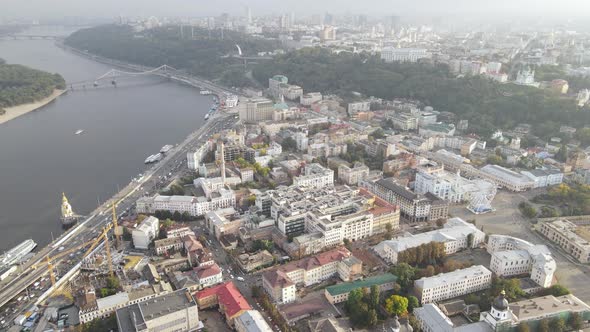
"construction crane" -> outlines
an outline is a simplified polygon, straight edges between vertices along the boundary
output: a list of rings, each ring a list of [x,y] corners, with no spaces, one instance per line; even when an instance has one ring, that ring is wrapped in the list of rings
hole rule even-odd
[[[109,270],[109,275],[114,277],[114,273],[108,240],[108,232],[114,225],[109,223],[108,225],[104,227],[100,235],[96,238],[59,253],[51,257],[47,254],[45,261],[40,262],[32,266],[33,269],[36,269],[42,265],[46,264],[49,273],[52,286],[55,286],[56,282],[56,278],[54,272],[54,266],[52,262],[56,260],[80,249],[86,247],[90,245],[90,247],[84,254],[81,259],[82,260],[88,256],[98,245],[104,238],[105,242],[105,246],[107,254],[107,258]]]
[[[121,229],[118,224],[117,216],[116,211],[116,205],[119,203],[114,203],[112,206],[112,221],[114,229],[115,241],[115,248],[118,249],[120,248],[121,238],[122,234]]]

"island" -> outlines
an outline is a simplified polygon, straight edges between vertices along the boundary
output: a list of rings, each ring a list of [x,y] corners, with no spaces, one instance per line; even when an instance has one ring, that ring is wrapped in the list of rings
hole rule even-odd
[[[37,109],[49,103],[66,91],[66,86],[64,78],[58,74],[53,74],[24,66],[15,64],[8,64],[2,59],[0,59],[0,124]]]

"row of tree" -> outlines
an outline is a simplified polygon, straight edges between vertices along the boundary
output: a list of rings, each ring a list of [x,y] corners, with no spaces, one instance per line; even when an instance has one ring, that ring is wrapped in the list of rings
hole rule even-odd
[[[398,253],[398,262],[402,263],[406,263],[413,266],[438,265],[446,256],[445,250],[444,243],[438,242],[433,241],[416,247],[410,248]]]

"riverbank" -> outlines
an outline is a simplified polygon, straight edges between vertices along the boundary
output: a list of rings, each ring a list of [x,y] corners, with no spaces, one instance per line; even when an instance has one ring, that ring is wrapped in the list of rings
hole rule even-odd
[[[28,113],[39,109],[50,103],[66,92],[68,90],[60,90],[56,89],[51,95],[45,98],[35,102],[31,103],[24,104],[16,106],[5,108],[6,113],[0,116],[0,124],[4,123],[11,120]]]

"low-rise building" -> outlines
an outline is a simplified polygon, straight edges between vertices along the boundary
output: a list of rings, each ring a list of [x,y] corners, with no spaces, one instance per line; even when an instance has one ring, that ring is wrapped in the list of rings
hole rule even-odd
[[[348,185],[352,185],[356,186],[360,181],[368,176],[370,171],[369,167],[361,163],[356,162],[352,168],[346,165],[340,165],[338,168],[338,179],[344,183]]]
[[[352,255],[347,249],[341,247],[314,256],[291,262],[287,264],[266,272],[262,276],[263,287],[265,290],[275,302],[284,303],[293,302],[296,298],[296,285],[300,285],[306,287],[323,281],[333,276],[337,276],[345,281],[354,280],[362,271],[362,264],[358,259],[354,259]]]
[[[533,180],[528,177],[524,175],[498,165],[487,165],[480,169],[480,176],[494,183],[511,191],[518,192],[527,190],[533,188],[535,184]]]
[[[534,169],[536,170],[524,171],[520,172],[526,176],[534,182],[533,188],[538,188],[561,184],[563,181],[564,174],[558,169]]]
[[[245,253],[238,256],[237,262],[241,269],[247,272],[250,272],[259,268],[272,264],[274,260],[274,256],[266,250],[262,250],[254,254],[249,254]]]
[[[400,208],[400,216],[410,222],[431,221],[447,217],[449,205],[448,201],[442,199],[430,193],[423,195],[419,195],[414,193],[407,188],[396,183],[391,179],[382,179],[375,181],[363,181],[361,185],[376,196]]]
[[[304,187],[308,187],[320,189],[325,187],[334,185],[334,171],[330,169],[324,167],[317,163],[313,163],[305,166],[303,172],[304,174],[293,179],[293,184],[297,186]]]
[[[486,289],[491,287],[492,277],[492,272],[480,264],[468,268],[456,270],[448,273],[442,273],[438,275],[430,277],[424,277],[415,281],[414,286],[419,299],[423,304],[440,301],[471,293]]]
[[[393,289],[394,284],[398,278],[394,275],[389,273],[385,273],[379,275],[363,279],[345,283],[340,283],[332,286],[328,286],[325,290],[325,295],[328,301],[333,304],[344,302],[348,300],[348,296],[352,290],[362,289],[368,292],[372,286],[377,286],[380,293],[381,292]]]
[[[300,99],[300,103],[304,106],[310,106],[314,103],[322,100],[322,94],[319,92],[310,92],[302,95]]]
[[[158,331],[196,331],[199,327],[198,311],[197,304],[188,290],[183,289],[174,292],[121,308],[116,311],[117,324],[119,331],[135,331],[139,332]]]
[[[586,263],[590,262],[590,244],[588,231],[580,228],[572,222],[567,220],[557,220],[550,222],[545,222],[541,223],[541,233],[552,242],[558,245],[569,254],[582,263]]]
[[[542,287],[550,287],[556,270],[556,263],[552,256],[551,251],[544,245],[535,245],[527,241],[514,237],[503,235],[490,235],[488,241],[487,250],[491,255],[490,270],[499,276],[510,276],[526,274],[530,274],[532,280]]]
[[[159,220],[155,217],[149,216],[140,223],[132,232],[132,236],[134,247],[138,249],[147,249],[153,240],[158,236],[159,230]]]
[[[195,297],[201,310],[217,306],[219,306],[219,310],[225,317],[226,321],[229,326],[234,326],[234,320],[247,311],[252,310],[251,307],[232,281],[224,283],[207,289],[205,289],[195,293]]]
[[[435,230],[428,232],[416,234],[407,233],[400,237],[390,240],[383,241],[374,247],[375,252],[382,258],[390,263],[394,264],[398,262],[398,255],[402,252],[408,249],[432,242],[439,242],[444,244],[446,255],[451,254],[467,248],[475,248],[485,241],[485,233],[481,231],[474,225],[459,218],[450,218],[442,229]]]
[[[155,249],[157,255],[162,255],[167,253],[171,251],[178,251],[184,247],[184,243],[182,239],[178,237],[174,237],[170,238],[167,238],[154,241],[154,245]]]
[[[437,136],[453,136],[455,132],[455,127],[453,124],[439,123],[430,123],[419,127],[419,135],[426,137]]]
[[[397,112],[393,114],[388,118],[393,122],[394,128],[399,129],[405,131],[414,130],[418,129],[419,118],[413,114]]]
[[[237,332],[271,332],[273,331],[266,321],[262,316],[260,312],[256,310],[249,310],[244,312],[234,320],[235,326],[234,326]]]
[[[236,196],[232,189],[219,188],[208,197],[198,196],[200,197],[190,196],[170,196],[156,195],[152,197],[144,197],[139,199],[136,204],[136,209],[138,213],[155,213],[155,211],[163,211],[178,212],[182,213],[186,212],[193,216],[202,216],[211,211],[235,206],[236,202]]]
[[[381,52],[381,59],[387,62],[416,62],[421,59],[428,59],[432,57],[432,54],[425,49],[413,48],[402,48],[388,47],[384,47]]]

